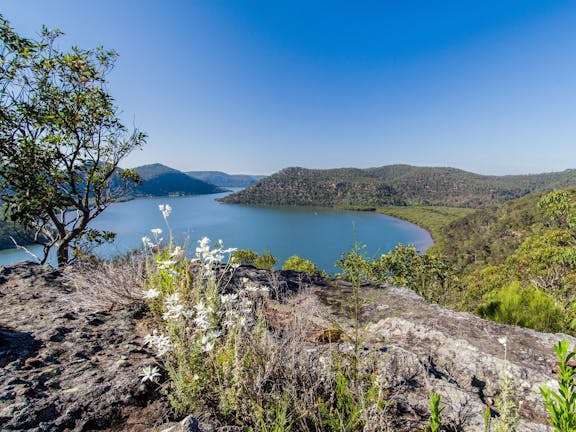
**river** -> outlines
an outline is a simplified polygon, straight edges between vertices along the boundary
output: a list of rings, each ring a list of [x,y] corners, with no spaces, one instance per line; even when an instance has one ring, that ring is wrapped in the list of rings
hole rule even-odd
[[[375,257],[390,250],[399,243],[412,244],[422,252],[432,244],[432,239],[428,232],[413,224],[394,218],[371,212],[351,212],[317,208],[268,208],[223,204],[214,200],[225,194],[178,197],[146,198],[113,204],[93,222],[92,227],[117,232],[115,243],[98,248],[98,253],[107,258],[142,246],[142,236],[154,237],[149,229],[161,227],[163,237],[168,238],[168,229],[158,208],[159,204],[169,204],[173,209],[168,221],[177,243],[186,245],[190,251],[195,248],[197,240],[205,236],[215,240],[222,239],[226,247],[251,249],[257,252],[269,251],[282,262],[293,254],[311,260],[320,268],[329,273],[334,273],[338,270],[334,265],[343,253],[354,247],[355,242],[364,246],[367,257]],[[6,264],[30,258],[24,251],[12,249],[0,252],[0,265]],[[32,252],[39,253],[39,249],[31,248]]]

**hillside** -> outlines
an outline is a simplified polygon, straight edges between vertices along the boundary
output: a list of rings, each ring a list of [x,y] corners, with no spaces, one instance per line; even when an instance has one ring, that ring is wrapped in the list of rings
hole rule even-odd
[[[487,265],[498,265],[503,263],[518,247],[528,236],[539,233],[546,229],[545,217],[538,207],[538,202],[545,193],[534,193],[516,200],[482,209],[476,211],[452,222],[441,230],[443,242],[439,251],[452,263],[458,267],[462,273],[467,273]]]
[[[185,173],[192,177],[217,186],[224,187],[240,187],[242,188],[247,187],[266,177],[261,175],[230,174],[217,171],[190,171]]]
[[[547,193],[538,192],[509,202],[480,209],[441,226],[450,219],[449,215],[439,215],[435,237],[439,241],[421,257],[412,246],[399,245],[390,252],[365,264],[367,279],[410,287],[429,301],[475,313],[485,318],[504,323],[524,326],[538,330],[576,334],[576,190],[576,186]],[[423,209],[422,218],[431,213],[427,209]],[[347,259],[353,264],[355,257],[349,254]],[[421,209],[417,205],[404,209]]]
[[[31,236],[27,235],[23,229],[19,227],[15,227],[13,223],[0,218],[0,250],[11,248],[14,248],[14,244],[10,237],[13,237],[19,245],[25,245],[29,244],[31,240]]]
[[[132,189],[132,195],[137,196],[151,196],[182,195],[209,194],[224,192],[223,188],[217,186],[192,177],[182,172],[160,164],[152,164],[134,168],[142,178],[142,183]]]
[[[275,174],[262,180],[244,190],[223,198],[222,202],[261,205],[284,205],[350,207],[376,207],[390,205],[443,205],[459,207],[484,207],[518,198],[533,192],[565,187],[576,184],[576,170],[568,170],[561,172],[530,175],[498,176],[484,176],[453,168],[429,167],[417,167],[406,165],[391,165],[377,168],[362,169],[348,168],[321,170],[298,168],[286,168]]]

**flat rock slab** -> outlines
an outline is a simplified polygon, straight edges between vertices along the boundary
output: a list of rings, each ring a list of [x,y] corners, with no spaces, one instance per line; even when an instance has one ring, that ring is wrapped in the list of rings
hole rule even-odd
[[[396,395],[406,411],[418,415],[427,412],[428,391],[436,391],[442,395],[442,406],[446,407],[444,415],[456,430],[473,431],[483,430],[482,410],[493,403],[498,395],[500,382],[506,376],[512,376],[521,418],[519,430],[524,432],[549,431],[548,418],[539,390],[542,384],[557,390],[557,360],[552,346],[564,337],[574,349],[576,340],[570,336],[541,333],[531,330],[487,321],[470,314],[457,312],[427,303],[412,291],[404,288],[387,286],[382,288],[364,287],[360,293],[365,304],[361,318],[366,337],[365,348],[379,354],[384,368],[388,369],[390,378],[401,391],[401,395]],[[348,283],[336,282],[334,289],[319,288],[314,291],[317,301],[338,315],[341,309],[343,296],[350,298],[352,291]],[[506,336],[506,346],[498,341]],[[493,416],[499,415],[494,408]]]
[[[166,419],[169,410],[165,402],[161,401],[157,385],[151,383],[141,384],[139,376],[143,367],[154,362],[153,354],[142,347],[142,337],[137,334],[134,313],[125,310],[115,311],[102,311],[86,310],[83,305],[68,301],[74,289],[67,278],[57,270],[32,263],[23,263],[0,268],[0,430],[54,431],[122,430],[131,431],[148,431]]]

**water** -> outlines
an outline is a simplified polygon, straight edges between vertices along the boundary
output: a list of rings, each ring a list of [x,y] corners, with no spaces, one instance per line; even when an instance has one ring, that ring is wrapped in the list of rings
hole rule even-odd
[[[100,255],[108,257],[142,246],[141,237],[146,236],[153,237],[149,229],[161,227],[164,231],[162,236],[167,237],[167,229],[158,207],[159,204],[169,204],[173,210],[168,220],[178,244],[185,242],[189,250],[194,250],[197,240],[205,236],[215,241],[222,238],[226,247],[254,250],[258,252],[269,251],[282,263],[293,254],[311,260],[320,268],[332,274],[338,270],[334,265],[342,253],[352,249],[356,240],[363,245],[368,256],[377,256],[390,250],[399,243],[412,244],[422,252],[433,243],[429,233],[413,224],[380,214],[365,212],[345,212],[328,209],[300,208],[262,208],[218,203],[214,199],[226,194],[180,197],[169,197],[140,199],[113,204],[93,222],[92,227],[110,230],[118,234],[114,245],[107,245],[97,250]],[[31,258],[25,252],[13,249],[0,252],[0,265]],[[31,251],[40,254],[40,248],[30,247]]]

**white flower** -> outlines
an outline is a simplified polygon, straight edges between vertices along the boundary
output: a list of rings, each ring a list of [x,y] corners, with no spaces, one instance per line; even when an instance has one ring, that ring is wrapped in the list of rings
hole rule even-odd
[[[498,338],[498,342],[504,346],[506,347],[507,343],[507,337],[505,336]]]
[[[231,304],[231,305],[235,304],[238,299],[238,295],[236,294],[223,294],[225,295],[220,295],[221,304],[224,305]]]
[[[211,351],[214,347],[215,343],[214,341],[221,335],[221,331],[213,331],[209,333],[208,333],[202,337],[200,342],[201,342],[203,352],[207,352]]]
[[[196,309],[197,315],[202,316],[206,316],[213,312],[213,310],[211,306],[207,306],[202,302],[200,302],[193,307]]]
[[[180,246],[176,246],[170,255],[170,256],[176,263],[181,261],[184,257],[184,251]]]
[[[163,215],[164,219],[167,219],[170,214],[172,210],[171,206],[167,204],[160,204],[158,207],[162,214]]]
[[[150,238],[146,236],[143,236],[141,240],[145,248],[154,248],[156,245],[153,243],[152,242]]]
[[[165,301],[168,306],[174,305],[178,303],[179,301],[179,293],[175,293],[173,294],[166,294],[166,298]]]
[[[210,332],[205,335],[211,339],[215,339],[219,338],[222,334],[222,332],[218,330],[215,330]]]
[[[160,295],[160,291],[152,288],[151,289],[144,291],[143,296],[144,299],[150,299],[158,297]]]
[[[162,376],[160,375],[158,367],[147,366],[142,369],[143,374],[140,374],[144,377],[142,378],[141,382],[150,381],[154,382],[156,378]]]
[[[194,319],[194,324],[195,322],[196,326],[203,330],[208,330],[212,327],[210,323],[206,317],[199,316]]]
[[[253,303],[250,299],[244,297],[243,299],[242,297],[239,307],[242,309],[248,309],[252,307]]]
[[[160,235],[162,233],[162,229],[158,228],[153,228],[155,229],[151,229],[152,234],[156,237]]]
[[[168,310],[162,315],[162,318],[166,320],[171,319],[176,319],[180,317],[185,315],[187,311],[184,310],[184,306],[179,304],[172,304],[168,306]]]
[[[154,330],[153,334],[146,335],[144,339],[145,345],[149,345],[153,347],[157,350],[157,355],[161,356],[168,352],[172,349],[172,345],[170,340],[168,336],[160,335]]]
[[[169,270],[177,262],[170,260],[161,260],[157,261],[158,270]]]
[[[209,352],[214,348],[214,344],[215,345],[213,341],[207,343],[202,346],[202,351],[205,352]]]

